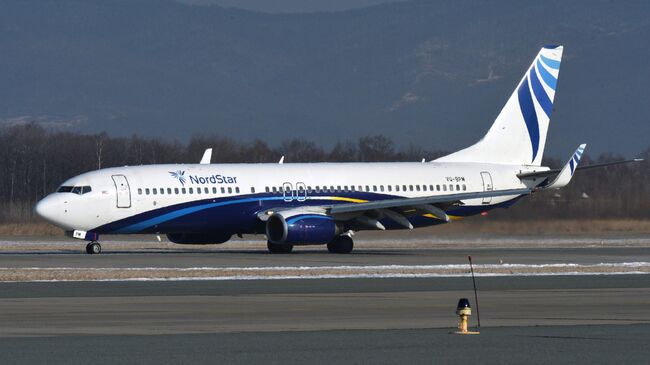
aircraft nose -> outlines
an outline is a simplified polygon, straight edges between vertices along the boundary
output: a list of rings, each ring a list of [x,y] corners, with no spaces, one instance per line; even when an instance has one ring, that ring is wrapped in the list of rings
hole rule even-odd
[[[54,221],[54,218],[56,215],[54,203],[52,201],[51,197],[48,196],[39,201],[34,208],[35,213],[42,218],[50,222]]]

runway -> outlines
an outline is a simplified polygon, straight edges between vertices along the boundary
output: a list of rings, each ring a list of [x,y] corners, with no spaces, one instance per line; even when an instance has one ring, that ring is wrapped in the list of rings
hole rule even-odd
[[[37,282],[25,281],[0,283],[0,363],[141,363],[146,364],[204,362],[249,363],[429,363],[439,361],[470,361],[482,363],[644,363],[650,354],[646,345],[650,340],[650,276],[646,274],[550,274],[543,276],[503,274],[478,276],[482,335],[464,338],[447,334],[456,325],[455,306],[460,297],[467,297],[474,304],[471,279],[467,276],[413,277],[358,277],[325,279],[205,280],[102,281]],[[0,267],[9,269],[69,268],[81,272],[99,268],[169,268],[294,267],[463,265],[470,253],[478,265],[587,265],[650,262],[650,249],[641,245],[621,246],[595,245],[587,247],[545,248],[536,247],[494,248],[464,246],[456,249],[381,248],[363,247],[352,255],[331,255],[318,248],[307,248],[290,255],[270,255],[261,250],[235,249],[219,251],[183,249],[170,252],[162,249],[110,252],[95,256],[56,250],[0,252]],[[476,311],[470,323],[476,325]]]

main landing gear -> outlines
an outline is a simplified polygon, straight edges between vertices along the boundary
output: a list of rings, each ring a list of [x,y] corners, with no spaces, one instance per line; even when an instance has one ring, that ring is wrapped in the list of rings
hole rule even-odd
[[[293,244],[280,244],[272,243],[271,241],[267,241],[267,247],[269,252],[272,253],[288,253],[292,252],[293,248]]]
[[[353,240],[349,235],[345,234],[338,236],[333,240],[327,244],[328,251],[331,253],[335,253],[344,254],[350,253],[353,249]]]
[[[90,242],[89,242],[86,247],[86,252],[89,254],[100,254],[101,252],[101,246],[98,242],[94,241]]]

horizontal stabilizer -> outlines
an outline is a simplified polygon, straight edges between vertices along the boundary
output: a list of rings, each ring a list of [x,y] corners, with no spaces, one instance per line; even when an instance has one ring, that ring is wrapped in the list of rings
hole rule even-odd
[[[645,160],[640,158],[634,158],[636,159],[617,161],[605,163],[594,164],[583,166],[579,166],[575,168],[575,171],[581,171],[598,168],[602,168],[617,165],[638,162],[642,162]],[[552,169],[548,170],[532,172],[526,172],[517,174],[517,178],[524,179],[539,178],[552,177],[560,173],[562,169]]]
[[[553,188],[557,189],[566,186],[570,181],[572,177],[576,170],[578,164],[583,154],[587,144],[581,144],[577,149],[573,155],[565,165],[560,171],[558,175],[547,185],[542,188],[548,189]]]

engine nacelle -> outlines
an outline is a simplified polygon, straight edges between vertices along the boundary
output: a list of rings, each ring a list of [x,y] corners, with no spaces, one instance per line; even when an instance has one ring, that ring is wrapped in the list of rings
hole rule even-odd
[[[296,244],[325,244],[330,242],[341,232],[335,221],[330,216],[319,214],[299,214],[286,217],[281,213],[275,213],[268,218],[266,225],[267,238],[273,243],[279,244],[283,243]]]
[[[197,245],[206,244],[220,244],[226,242],[230,239],[232,235],[228,234],[220,233],[208,233],[204,234],[188,233],[171,233],[166,235],[169,241],[178,244],[193,244]]]

